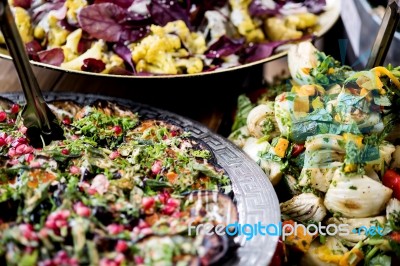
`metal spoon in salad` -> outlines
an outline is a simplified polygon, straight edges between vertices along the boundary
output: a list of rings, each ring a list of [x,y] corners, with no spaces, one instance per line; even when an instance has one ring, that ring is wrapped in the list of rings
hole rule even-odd
[[[18,74],[19,78],[26,100],[26,104],[22,113],[22,117],[24,120],[24,124],[27,128],[27,135],[32,146],[36,147],[40,147],[49,143],[53,140],[59,140],[64,138],[63,134],[63,130],[60,126],[55,116],[47,105],[40,90],[38,83],[35,77],[28,58],[23,41],[20,36],[7,0],[0,0],[0,28],[3,34],[7,46]]]

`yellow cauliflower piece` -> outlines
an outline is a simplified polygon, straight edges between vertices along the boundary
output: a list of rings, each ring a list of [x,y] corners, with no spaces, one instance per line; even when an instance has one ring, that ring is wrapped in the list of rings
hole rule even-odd
[[[69,34],[66,40],[66,44],[61,47],[63,50],[64,55],[65,59],[64,61],[66,62],[70,61],[74,59],[79,56],[78,49],[79,41],[80,41],[82,34],[82,29],[78,29]]]
[[[248,42],[258,42],[264,40],[265,38],[263,31],[259,28],[257,26],[252,19],[248,11],[248,8],[252,0],[229,0],[230,5],[232,10],[230,16],[230,18],[233,24],[237,29],[240,35],[244,36]]]
[[[23,41],[25,43],[27,43],[33,40],[33,30],[31,24],[31,19],[28,12],[24,9],[20,7],[15,7],[13,8],[16,25]]]
[[[51,48],[61,47],[66,41],[67,37],[68,36],[70,32],[59,25],[58,20],[53,14],[51,10],[48,16],[49,33],[48,31],[48,47]]]
[[[194,57],[186,59],[180,59],[176,60],[176,67],[183,69],[185,69],[188,74],[193,74],[201,72],[203,68],[203,63],[201,59]]]
[[[106,48],[105,42],[102,40],[98,40],[93,44],[91,48],[86,51],[86,52],[72,60],[67,62],[65,60],[61,65],[62,68],[74,70],[81,70],[82,64],[83,66],[83,61],[88,58],[94,58],[92,59],[102,60],[103,52]]]
[[[104,69],[101,73],[105,74],[109,73],[110,69],[114,67],[120,67],[124,68],[124,60],[113,52],[109,52],[111,53],[107,53],[103,54],[103,56],[102,61],[106,63],[105,71]]]
[[[314,14],[308,13],[303,14],[289,15],[289,16],[282,18],[277,17],[273,17],[266,19],[265,26],[265,30],[269,39],[273,41],[282,40],[286,40],[295,39],[299,38],[303,36],[302,30],[305,30],[314,26],[317,24],[317,18]]]
[[[182,20],[167,23],[164,27],[165,32],[169,33],[173,33],[177,34],[185,46],[192,54],[203,54],[207,49],[206,42],[203,36],[202,35],[195,32],[190,32],[190,31],[186,25]]]
[[[189,73],[197,73],[202,71],[203,65],[201,59],[195,58],[183,59],[183,57],[187,57],[190,53],[195,54],[202,54],[206,49],[205,41],[204,38],[196,33],[191,33],[183,21],[175,21],[167,24],[163,27],[154,25],[150,26],[150,34],[137,43],[133,43],[128,47],[131,49],[132,59],[136,66],[136,70],[139,72],[149,72],[159,74],[177,74],[181,73],[185,70]],[[182,47],[182,42],[189,51],[189,52]]]
[[[66,0],[65,4],[64,4],[67,9],[67,18],[69,22],[69,23],[73,24],[78,22],[77,19],[77,15],[82,8],[88,5],[87,1],[85,0]]]
[[[312,27],[316,25],[318,21],[318,17],[315,15],[311,13],[303,13],[301,14],[291,15],[286,17],[286,22],[287,26],[291,28],[295,28],[301,30],[305,30]]]

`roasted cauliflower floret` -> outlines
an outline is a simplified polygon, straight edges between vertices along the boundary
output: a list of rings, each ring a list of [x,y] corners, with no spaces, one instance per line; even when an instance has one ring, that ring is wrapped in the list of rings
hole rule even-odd
[[[284,40],[297,39],[303,36],[303,31],[316,25],[318,21],[318,17],[316,15],[309,13],[300,14],[290,15],[283,18],[277,17],[273,17],[266,19],[265,26],[265,30],[269,39],[275,41],[280,40]]]
[[[48,37],[48,47],[51,48],[61,47],[66,42],[67,36],[68,36],[70,32],[64,28],[59,24],[59,19],[58,19],[56,14],[54,12],[56,11],[50,11],[48,15],[48,24],[49,28]]]
[[[230,18],[233,24],[237,29],[240,35],[244,36],[248,42],[258,42],[264,40],[265,38],[263,31],[260,29],[252,19],[248,11],[249,6],[252,1],[250,0],[228,0],[232,10],[230,16]]]
[[[103,53],[106,49],[106,45],[104,41],[102,40],[98,40],[98,41],[94,43],[90,49],[89,49],[84,53],[72,60],[71,61],[62,63],[61,66],[62,68],[74,70],[81,70],[82,64],[83,66],[83,61],[88,58],[94,58],[92,59],[102,60]]]
[[[114,53],[113,52],[109,52],[109,53],[103,55],[102,61],[106,63],[105,70],[101,72],[104,73],[109,73],[110,70],[114,67],[119,67],[124,68],[124,63],[123,59]]]
[[[64,61],[67,62],[72,60],[79,56],[78,49],[79,42],[81,38],[82,34],[82,29],[78,29],[69,34],[66,40],[66,44],[61,47],[63,50],[64,55],[65,59]]]
[[[69,23],[74,24],[78,23],[77,19],[77,15],[82,8],[88,5],[86,0],[66,0],[65,4],[64,4],[67,9],[67,13],[66,15]]]
[[[195,57],[185,58],[190,54],[202,54],[206,49],[205,41],[202,35],[190,31],[182,20],[169,23],[163,27],[152,25],[150,29],[150,34],[139,42],[129,45],[132,52],[132,59],[136,66],[137,72],[147,72],[159,74],[177,74],[186,72],[191,74],[201,72],[203,68],[203,63],[201,59]]]
[[[195,32],[190,32],[190,31],[186,25],[182,20],[178,20],[178,21],[171,22],[165,25],[165,27],[163,28],[166,33],[170,34],[174,34],[178,35],[178,36],[186,48],[193,54],[201,54],[205,52],[207,48],[205,40],[203,36],[202,35]]]
[[[23,41],[25,43],[27,43],[33,40],[33,32],[31,23],[31,19],[28,12],[24,9],[20,7],[16,7],[12,8],[14,14],[16,25]]]

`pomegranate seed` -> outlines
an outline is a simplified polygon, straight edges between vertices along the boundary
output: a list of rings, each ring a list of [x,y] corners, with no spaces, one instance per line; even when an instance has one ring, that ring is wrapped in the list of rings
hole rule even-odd
[[[34,250],[34,248],[29,246],[24,248],[24,253],[31,254]]]
[[[0,122],[2,122],[6,120],[7,116],[6,112],[2,111],[0,113]]]
[[[41,238],[45,238],[48,237],[48,230],[46,228],[42,228],[39,232],[40,233],[38,233]]]
[[[1,147],[7,144],[5,139],[4,138],[0,138],[0,147]]]
[[[134,256],[134,260],[135,264],[144,264],[144,258],[140,256]]]
[[[38,264],[40,266],[56,266],[56,264],[54,264],[52,260],[48,259],[47,259],[43,261]]]
[[[122,128],[119,126],[117,125],[113,127],[113,129],[114,133],[118,135],[122,133]]]
[[[137,229],[142,229],[150,227],[149,226],[145,221],[141,219],[139,222],[137,227],[139,228]]]
[[[152,234],[153,232],[151,228],[143,228],[140,232],[141,234],[146,235]]]
[[[69,155],[69,153],[70,153],[68,149],[62,149],[61,153],[65,155]]]
[[[124,230],[124,227],[122,225],[116,224],[111,224],[107,226],[107,228],[110,234],[112,235],[116,235],[120,233]]]
[[[26,154],[33,152],[33,147],[31,146],[26,146],[25,150],[24,151],[25,155]]]
[[[34,155],[32,154],[25,154],[25,161],[29,163],[34,159]]]
[[[97,194],[97,190],[93,188],[89,188],[88,187],[87,192],[89,195],[93,195]]]
[[[27,127],[23,126],[19,129],[19,132],[23,133],[21,134],[26,134],[27,130]]]
[[[56,220],[55,223],[56,227],[59,228],[66,226],[68,224],[66,220]]]
[[[34,161],[32,162],[28,165],[32,168],[37,168],[41,167],[41,163],[37,161]]]
[[[28,144],[28,140],[25,138],[21,137],[17,139],[17,142],[21,144]]]
[[[19,112],[19,105],[17,104],[13,104],[11,108],[11,113],[16,114]]]
[[[62,123],[66,125],[70,125],[71,123],[71,119],[67,116],[63,118]]]
[[[126,242],[127,241],[119,240],[118,241],[115,248],[117,252],[121,252],[121,253],[125,252],[128,248],[128,246]]]
[[[70,215],[70,211],[68,210],[61,210],[60,213],[61,219],[67,219]]]
[[[180,206],[180,201],[178,199],[170,198],[167,200],[167,205],[172,207],[176,207],[175,208],[179,206]]]
[[[79,262],[77,258],[70,258],[69,261],[68,265],[72,266],[76,266],[74,265],[78,266],[79,264]]]
[[[80,202],[76,204],[75,204],[74,208],[76,212],[79,216],[85,217],[89,217],[91,215],[91,211],[90,208],[89,208],[82,203]]]
[[[164,214],[169,215],[170,215],[175,211],[176,207],[172,206],[168,206],[168,205],[164,207],[162,211],[163,211]]]
[[[106,258],[102,258],[100,261],[100,266],[119,266],[114,260]]]
[[[126,257],[122,254],[118,254],[114,259],[115,262],[119,265],[120,265],[124,262],[125,258]]]
[[[147,210],[153,207],[155,202],[155,199],[151,197],[144,197],[142,200],[142,205],[145,210]]]
[[[9,157],[13,157],[17,155],[16,154],[15,148],[10,148],[8,152]]]
[[[79,174],[80,173],[80,169],[76,166],[71,166],[70,169],[69,168],[71,174]]]
[[[159,201],[163,204],[165,204],[170,197],[170,194],[167,192],[163,192],[159,194],[158,197]]]
[[[19,163],[18,159],[13,159],[8,162],[10,165],[17,165]]]
[[[24,154],[27,147],[27,145],[25,144],[21,144],[19,145],[15,148],[15,150],[17,155],[21,155]]]
[[[178,132],[174,130],[170,132],[172,137],[174,137],[178,135]]]
[[[117,151],[113,151],[109,156],[110,159],[112,160],[116,159],[119,155],[119,152]]]
[[[55,221],[56,220],[50,220],[48,219],[45,223],[45,227],[52,230],[58,229],[57,228]]]
[[[152,173],[155,174],[155,175],[160,173],[161,171],[162,165],[161,161],[155,161],[152,166],[151,169]]]
[[[13,140],[12,136],[7,136],[6,135],[5,140],[7,143],[8,144],[12,143],[13,141]]]

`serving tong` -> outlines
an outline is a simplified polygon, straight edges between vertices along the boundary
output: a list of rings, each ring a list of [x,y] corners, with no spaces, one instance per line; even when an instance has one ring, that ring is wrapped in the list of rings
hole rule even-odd
[[[24,125],[27,129],[27,136],[30,140],[30,144],[35,147],[41,147],[44,145],[48,144],[53,140],[60,140],[64,138],[63,134],[63,130],[60,126],[55,116],[46,103],[41,92],[39,85],[35,77],[26,52],[25,47],[18,30],[12,13],[7,0],[0,0],[0,28],[2,32],[9,52],[11,56],[19,78],[24,94],[26,100],[26,104],[22,112],[22,116]]]
[[[388,51],[397,27],[400,17],[400,7],[399,0],[390,0],[387,6],[379,29],[368,60],[366,67],[368,69],[383,65]]]

